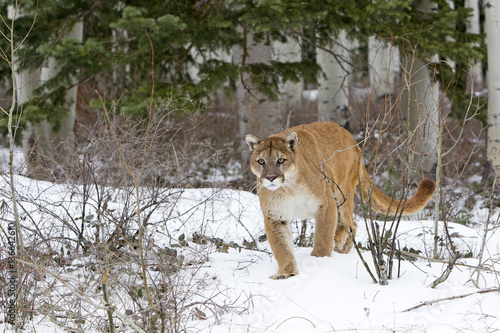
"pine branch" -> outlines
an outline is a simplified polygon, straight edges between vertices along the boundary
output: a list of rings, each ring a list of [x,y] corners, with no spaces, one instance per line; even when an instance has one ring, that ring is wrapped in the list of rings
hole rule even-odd
[[[305,40],[315,47],[332,55],[335,59],[339,65],[346,74],[346,76],[351,74],[351,73],[343,64],[343,63],[347,63],[350,67],[358,69],[360,69],[360,67],[344,58],[341,59],[338,54],[335,53],[329,49],[320,45],[307,36],[303,33],[294,29],[290,30],[301,38]],[[345,48],[345,46],[333,40],[332,42],[338,45],[343,48]],[[348,52],[352,52],[349,49]]]

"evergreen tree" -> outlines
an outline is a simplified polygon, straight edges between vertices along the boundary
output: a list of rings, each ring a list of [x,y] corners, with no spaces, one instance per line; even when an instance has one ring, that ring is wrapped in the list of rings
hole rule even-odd
[[[279,83],[304,79],[315,84],[321,72],[313,59],[304,59],[298,62],[282,62],[237,64],[212,57],[214,52],[229,51],[235,46],[244,47],[244,36],[239,28],[244,27],[252,31],[254,40],[269,45],[274,41],[284,42],[291,36],[307,44],[328,48],[342,30],[353,40],[375,36],[391,40],[401,47],[417,46],[417,52],[456,60],[457,67],[468,63],[470,58],[481,58],[480,48],[471,43],[480,41],[481,35],[468,36],[455,26],[467,18],[469,11],[461,7],[452,10],[444,0],[437,1],[439,12],[423,13],[418,10],[419,1],[405,0],[381,1],[359,0],[168,0],[136,1],[131,0],[87,1],[59,0],[45,1],[38,6],[36,0],[25,0],[22,4],[28,15],[16,22],[18,38],[30,30],[35,11],[37,16],[36,22],[19,56],[21,69],[37,69],[50,54],[62,69],[37,91],[38,97],[25,106],[24,120],[35,122],[47,120],[57,128],[66,112],[68,101],[63,97],[76,77],[78,83],[91,78],[98,78],[99,88],[107,93],[108,100],[119,100],[118,111],[142,114],[147,110],[151,89],[151,43],[154,49],[155,99],[170,96],[180,103],[188,93],[194,99],[199,100],[221,90],[231,94],[241,74],[246,73],[261,93],[269,99],[277,99]],[[81,19],[85,23],[83,43],[71,39],[59,40],[62,35]],[[195,65],[198,78],[190,77],[190,67]],[[7,6],[12,0],[0,3],[2,13],[6,13]],[[7,71],[7,64],[3,61],[0,65],[0,75]],[[451,76],[451,69],[444,67],[439,74]],[[8,54],[8,44],[2,39],[0,46]]]

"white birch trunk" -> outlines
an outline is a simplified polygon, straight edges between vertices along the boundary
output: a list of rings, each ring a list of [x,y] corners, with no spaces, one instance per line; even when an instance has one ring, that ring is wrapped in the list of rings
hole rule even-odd
[[[40,77],[41,71],[33,70],[24,70],[21,68],[16,68],[16,84],[18,103],[22,109],[24,104],[34,97],[34,91],[41,86],[41,82]],[[47,131],[36,134],[35,127],[29,122],[28,122],[23,132],[22,143],[24,154],[30,168],[37,159],[37,153],[34,148],[34,147],[39,145],[39,142],[50,142],[48,133]]]
[[[409,144],[414,143],[411,156],[410,164],[413,168],[412,172],[416,172],[416,168],[422,168],[425,172],[430,172],[437,163],[437,150],[439,135],[439,114],[440,110],[439,105],[440,96],[439,85],[431,76],[431,72],[433,69],[433,64],[419,64],[413,68],[411,66],[412,60],[406,60],[407,65],[406,69],[407,73],[405,81],[406,88],[403,93],[401,101],[401,106],[409,135],[411,140]]]
[[[348,129],[350,120],[349,109],[349,82],[348,77],[349,61],[349,51],[350,43],[347,38],[345,31],[342,31],[337,40],[338,44],[333,45],[330,49],[337,57],[323,50],[317,48],[317,54],[316,59],[317,63],[322,69],[326,77],[320,76],[318,90],[318,121],[332,121]]]
[[[32,70],[25,70],[17,66],[18,62],[16,60],[16,80],[17,98],[19,105],[28,102],[34,95],[34,91],[41,86],[40,76],[40,71]]]
[[[61,141],[54,144],[65,143],[71,145],[74,141],[74,127],[76,116],[76,106],[78,86],[76,85],[66,91],[66,101],[70,101],[71,103],[69,107],[67,116],[63,120],[59,133],[57,133],[56,138]],[[54,58],[49,58],[46,66],[43,67],[41,77],[42,82],[46,82],[56,76],[60,70],[57,63]],[[64,37],[68,39],[76,39],[80,44],[83,40],[83,22],[79,20],[73,27],[69,34]],[[76,83],[76,77],[75,81],[72,83]]]
[[[472,15],[468,19],[466,23],[466,32],[470,34],[480,34],[480,21],[479,0],[465,0],[464,7],[472,9]],[[472,92],[481,90],[484,86],[484,80],[482,68],[482,62],[478,60],[476,63],[472,64],[471,63],[470,74],[468,78],[468,84],[467,91]]]
[[[280,132],[283,128],[283,124],[278,102],[268,100],[265,95],[259,93],[256,85],[251,82],[250,74],[246,73],[242,73],[236,83],[236,104],[239,120],[239,143],[242,154],[242,169],[244,173],[246,181],[254,182],[255,178],[251,173],[248,164],[250,153],[244,137],[248,134],[252,134],[262,139],[274,133]],[[266,45],[262,42],[258,43],[254,42],[252,33],[240,29],[246,43],[245,48],[237,46],[233,48],[233,61],[241,67],[247,65],[255,63],[261,63],[270,64],[272,57],[272,51],[270,46]]]
[[[30,101],[34,96],[34,91],[42,86],[41,75],[41,70],[36,68],[34,69],[25,69],[20,58],[14,59],[15,81],[15,87],[12,88],[17,90],[17,102],[22,110],[24,104]],[[33,124],[27,122],[23,135],[22,143],[24,150],[26,159],[29,167],[38,159],[40,158],[40,154],[35,149],[35,147],[43,146],[50,142],[49,133],[45,131],[38,132]],[[26,13],[18,6],[16,14],[16,9],[12,4],[8,8],[8,19],[17,19],[24,16]]]
[[[400,73],[400,56],[397,48],[391,43],[372,36],[373,37],[369,37],[368,46],[368,58],[369,66],[371,66],[369,73],[370,85],[370,91],[373,97],[383,97],[394,94],[398,81]]]
[[[487,77],[488,89],[488,126],[487,153],[487,157],[497,175],[500,173],[500,1],[490,1],[485,7],[486,20],[485,25],[487,47],[488,65],[488,73]]]
[[[67,149],[73,146],[74,142],[74,128],[76,116],[76,105],[78,88],[75,84],[75,86],[67,90],[65,100],[71,102],[68,109],[68,114],[65,116],[57,133],[53,132],[52,126],[49,122],[45,121],[35,124],[28,124],[24,134],[23,144],[26,156],[28,156],[28,166],[33,177],[38,178],[50,178],[56,167],[66,163],[69,156]],[[54,58],[49,57],[39,73],[39,85],[49,80],[57,75],[60,70]],[[63,38],[71,38],[82,42],[83,38],[83,22],[78,22],[73,27],[71,31]],[[28,90],[24,93],[31,93]],[[33,84],[37,84],[34,80]]]
[[[220,61],[228,63],[232,63],[232,56],[231,52],[226,51],[222,49],[207,52],[206,51],[204,55],[200,54],[196,48],[192,48],[188,51],[194,62],[186,64],[185,70],[191,80],[197,85],[201,80],[200,76],[199,78],[200,67],[204,62],[211,59]]]
[[[265,138],[271,134],[276,133],[282,130],[282,125],[281,112],[279,108],[278,102],[270,101],[262,94],[258,92],[257,88],[251,81],[251,76],[244,72],[236,83],[237,109],[238,109],[240,130],[240,137],[242,141],[242,147],[247,147],[245,140],[246,134],[252,134],[260,138]],[[241,65],[243,60],[246,65],[257,63],[271,64],[272,52],[271,47],[264,44],[263,42],[257,43],[253,41],[253,34],[248,32],[246,38],[246,55],[241,47],[235,47],[233,50],[234,63]]]
[[[293,113],[300,109],[302,102],[303,80],[299,82],[291,82],[289,81],[280,83],[279,87],[280,101],[280,108],[283,112],[285,117],[285,125],[289,127],[290,118]],[[273,60],[285,63],[289,62],[293,63],[302,61],[302,52],[301,45],[296,40],[289,38],[287,42],[283,43],[277,41],[273,42]]]
[[[416,54],[406,56],[403,63],[404,73],[404,82],[405,88],[402,95],[401,102],[401,107],[406,124],[412,151],[409,157],[410,161],[411,173],[416,173],[418,169],[423,170],[428,173],[432,171],[437,163],[437,151],[438,147],[440,118],[439,116],[440,108],[440,92],[439,84],[433,77],[435,62],[431,61],[424,62]],[[429,1],[425,1],[420,5],[420,10],[424,12],[428,12],[437,10],[437,6]]]
[[[120,86],[124,85],[124,80],[127,85],[130,81],[130,71],[131,67],[130,63],[125,64],[124,72],[120,69],[118,64],[113,64],[112,79],[113,84]],[[112,29],[113,44],[118,45],[122,44],[120,40],[124,40],[126,41],[129,39],[127,30],[119,29]],[[114,52],[118,52],[120,48],[122,48],[121,52],[128,53],[129,51],[129,44],[125,42],[123,47],[119,46],[113,46],[112,49]]]

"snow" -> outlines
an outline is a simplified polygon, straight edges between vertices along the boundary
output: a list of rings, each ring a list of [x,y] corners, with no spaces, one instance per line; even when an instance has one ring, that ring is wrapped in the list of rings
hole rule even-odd
[[[316,101],[318,98],[318,90],[316,89],[314,90],[305,90],[302,92],[303,98],[312,101]]]
[[[434,262],[422,259],[395,261],[395,276],[386,287],[373,283],[355,250],[345,254],[333,253],[330,257],[318,258],[310,256],[311,248],[294,247],[300,275],[284,280],[272,280],[268,278],[278,270],[267,241],[258,241],[264,233],[263,219],[257,196],[248,192],[225,189],[166,189],[163,193],[166,197],[152,213],[146,235],[160,248],[173,247],[184,236],[188,246],[176,247],[179,254],[188,258],[201,251],[206,258],[192,272],[192,279],[203,282],[193,295],[193,302],[200,301],[197,309],[207,316],[190,316],[185,322],[188,332],[273,332],[300,333],[361,331],[372,332],[489,332],[500,329],[500,292],[476,293],[480,290],[471,282],[476,276],[477,256],[481,247],[485,216],[484,207],[478,204],[471,213],[478,224],[471,227],[450,223],[448,228],[459,251],[472,254],[472,258],[461,259],[447,280],[433,289],[429,285],[444,273],[447,262]],[[78,194],[79,186],[36,181],[16,175],[18,192],[31,200],[44,202],[58,214],[80,215],[82,198]],[[432,248],[434,222],[429,220],[410,220],[401,222],[398,233],[399,248],[418,250],[422,256],[429,256]],[[489,269],[480,271],[480,288],[498,287],[500,283],[500,231],[490,225],[485,261]],[[66,332],[47,317],[38,313],[32,322],[24,327],[30,332]],[[85,260],[73,259],[71,269],[65,269],[64,277],[75,280],[92,274],[77,267],[85,266]],[[110,189],[109,206],[115,210],[124,209],[125,189]],[[219,240],[231,245],[223,253],[211,242],[196,244],[193,240],[194,233]],[[366,247],[367,233],[364,220],[359,216],[354,216],[359,225],[357,241]],[[425,302],[469,294],[476,294],[461,298],[443,301],[406,312],[404,311]],[[41,221],[47,217],[24,201],[24,209]],[[444,223],[440,223],[440,235],[443,239],[442,254],[446,255]],[[364,260],[373,268],[371,253],[362,249]],[[0,179],[0,188],[7,189],[8,179],[4,175]],[[216,312],[209,309],[207,300],[224,311]],[[9,331],[11,326],[0,322],[0,332]],[[58,282],[55,297],[66,287]],[[244,243],[254,241],[257,248],[249,249]],[[123,331],[133,332],[129,326],[123,324]],[[498,211],[495,211],[492,221],[498,221]],[[105,313],[101,312],[102,320],[107,320]],[[3,200],[10,200],[5,191]],[[26,219],[22,221],[26,226],[30,220]],[[86,331],[100,331],[94,327]],[[60,228],[54,222],[53,229]],[[97,210],[88,214],[98,214]],[[52,230],[46,225],[44,230]]]
[[[14,172],[19,172],[23,170],[23,165],[24,167],[25,161],[24,154],[21,148],[17,147],[13,149],[13,166]],[[9,154],[9,150],[4,148],[0,148],[0,173],[8,173],[9,169],[9,159],[10,161]]]

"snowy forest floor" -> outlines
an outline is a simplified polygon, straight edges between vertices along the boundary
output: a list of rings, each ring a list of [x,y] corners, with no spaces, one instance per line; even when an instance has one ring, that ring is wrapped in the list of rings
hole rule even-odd
[[[442,262],[407,257],[395,261],[394,276],[386,287],[373,283],[355,250],[347,254],[334,253],[326,258],[310,257],[311,247],[294,247],[300,275],[284,280],[274,281],[268,277],[277,272],[277,266],[265,237],[263,219],[257,196],[248,192],[224,189],[140,188],[141,215],[146,226],[142,244],[149,293],[145,290],[135,214],[135,189],[49,183],[16,175],[24,239],[28,252],[22,263],[19,296],[24,306],[16,313],[25,332],[109,332],[110,314],[116,332],[138,331],[130,322],[147,331],[164,332],[425,332],[494,332],[500,330],[500,240],[498,207],[491,215],[485,255],[479,264],[478,256],[489,211],[484,203],[477,203],[468,216],[475,222],[468,225],[449,223],[447,228],[461,256],[447,280],[432,289],[429,285],[443,274],[448,265],[448,245],[444,239],[444,223],[440,225]],[[398,247],[423,257],[432,256],[434,222],[427,219],[426,211],[401,222],[397,236]],[[363,257],[373,269],[364,217],[355,215],[359,228],[357,239]],[[2,204],[0,216],[4,222],[12,220],[8,178],[4,175],[0,176]],[[2,233],[2,266],[0,278],[5,280],[7,244]],[[293,224],[294,237],[298,237],[303,223],[297,220]],[[0,317],[0,332],[9,331],[13,328]],[[313,222],[308,222],[307,236],[313,233]]]

